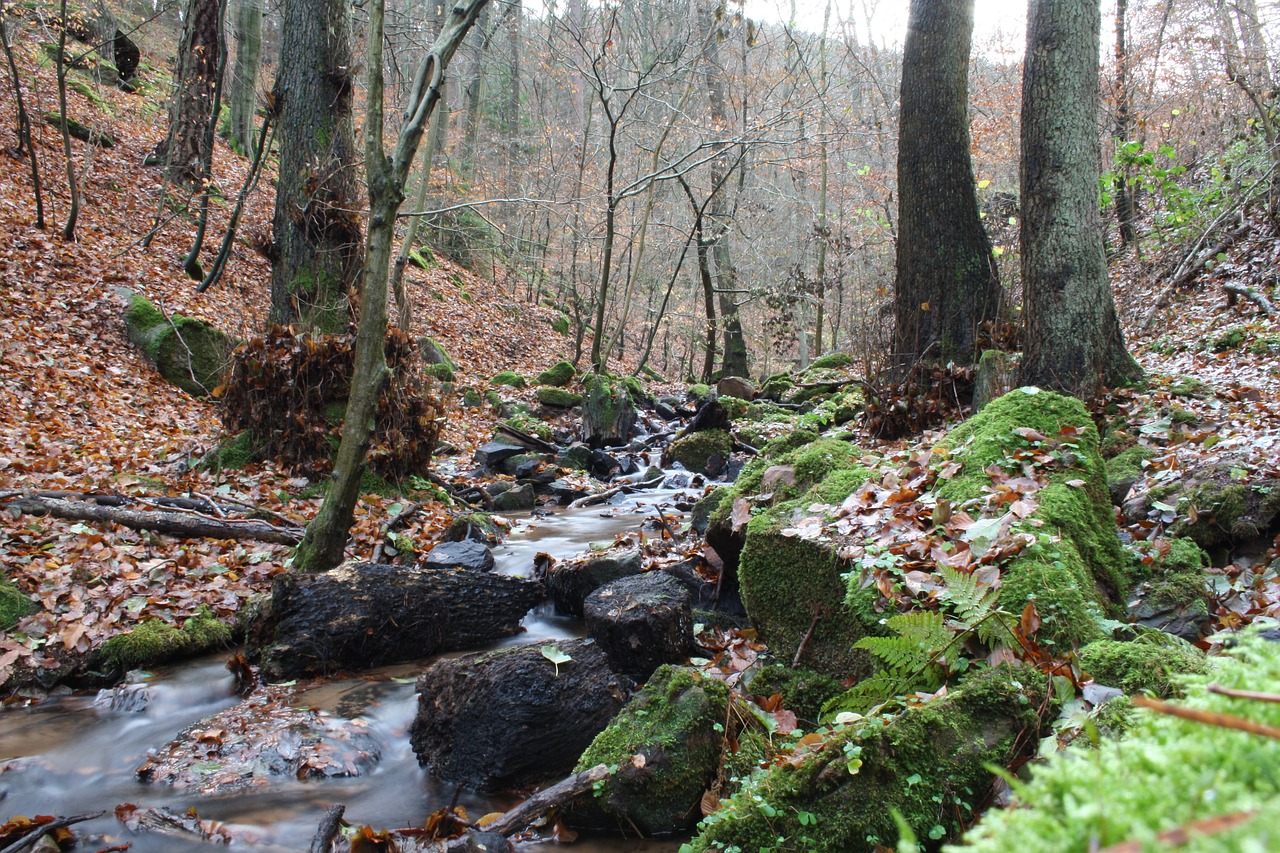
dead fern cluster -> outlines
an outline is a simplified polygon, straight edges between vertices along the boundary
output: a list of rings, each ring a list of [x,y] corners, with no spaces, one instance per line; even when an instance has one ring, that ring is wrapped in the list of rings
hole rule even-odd
[[[958,418],[961,410],[972,403],[975,371],[972,366],[948,365],[944,366],[916,363],[904,378],[882,388],[869,389],[862,416],[865,428],[878,438],[891,440],[919,434],[925,430],[940,425],[950,418]]]
[[[338,443],[354,362],[354,335],[319,335],[279,325],[270,327],[263,336],[244,343],[233,352],[231,369],[221,392],[223,426],[230,435],[250,430],[260,443],[260,452],[311,476],[329,473]],[[376,427],[367,463],[381,477],[398,479],[427,471],[442,421],[443,409],[421,369],[421,361],[411,337],[394,328],[388,332],[385,351],[390,374],[379,401]]]

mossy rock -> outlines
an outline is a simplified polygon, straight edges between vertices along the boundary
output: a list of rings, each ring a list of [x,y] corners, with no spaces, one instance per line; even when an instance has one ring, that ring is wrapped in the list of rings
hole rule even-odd
[[[1235,545],[1266,535],[1280,513],[1280,478],[1248,483],[1243,482],[1231,462],[1224,462],[1189,475],[1166,495],[1161,495],[1161,500],[1176,507],[1180,517],[1169,530],[1173,535],[1194,540],[1200,547],[1211,551],[1217,547]]]
[[[830,471],[813,489],[813,494],[819,502],[834,505],[838,505],[861,487],[874,473],[871,469],[861,466]]]
[[[261,440],[250,430],[245,430],[238,434],[224,439],[212,450],[201,459],[201,466],[208,470],[216,471],[223,470],[239,470],[261,459]]]
[[[1118,503],[1123,501],[1125,495],[1137,480],[1141,478],[1143,471],[1142,463],[1155,457],[1154,451],[1145,446],[1135,445],[1106,461],[1107,486],[1113,502]]]
[[[497,373],[490,379],[490,384],[494,386],[506,386],[521,389],[525,388],[527,385],[525,378],[515,371],[505,370]]]
[[[957,506],[981,502],[991,483],[988,467],[1013,466],[1009,455],[1032,448],[1037,439],[1027,438],[1024,430],[1033,430],[1056,442],[1061,465],[1042,469],[1048,483],[1035,495],[1039,505],[1030,521],[1020,522],[1018,530],[1034,535],[1037,541],[1006,567],[1000,594],[1001,605],[1011,612],[1020,613],[1028,601],[1035,601],[1044,622],[1038,639],[1060,649],[1102,637],[1096,623],[1113,603],[1120,601],[1132,583],[1129,560],[1119,543],[1096,427],[1080,400],[1035,388],[1021,388],[1005,394],[949,433],[943,444],[962,467],[957,474],[937,487],[937,496]]]
[[[535,393],[537,398],[542,404],[550,407],[567,409],[581,405],[583,399],[582,395],[571,392],[563,388],[552,385],[538,388]]]
[[[16,588],[8,578],[1,578],[0,583],[0,631],[10,631],[15,627],[20,619],[34,611],[35,605],[31,599]]]
[[[845,689],[840,680],[808,669],[791,667],[776,663],[765,666],[751,681],[748,689],[757,697],[769,697],[780,693],[784,707],[793,711],[801,722],[802,728],[808,729],[817,725],[823,707],[827,701],[843,693]]]
[[[758,397],[776,402],[782,402],[791,390],[795,387],[795,383],[789,374],[777,374],[766,379],[758,393]]]
[[[129,338],[138,345],[166,380],[195,396],[206,396],[219,385],[228,363],[228,357],[233,347],[232,341],[217,328],[203,321],[177,314],[166,317],[148,300],[139,294],[130,292],[124,317]]]
[[[571,327],[571,321],[565,314],[558,314],[548,322],[555,333],[562,335],[568,335]]]
[[[855,360],[851,354],[844,352],[834,352],[819,357],[811,361],[809,365],[809,369],[841,369],[854,365]]]
[[[1138,708],[1128,729],[1120,738],[1104,740],[1095,747],[1072,748],[1049,757],[1034,770],[1029,781],[1017,786],[1015,808],[989,811],[954,853],[1004,853],[1023,850],[1090,851],[1142,841],[1146,851],[1177,849],[1180,853],[1241,853],[1277,850],[1280,822],[1280,740]],[[1212,683],[1231,691],[1280,692],[1280,635],[1273,623],[1248,629],[1223,655],[1212,658],[1209,672],[1184,676],[1179,706],[1214,716],[1242,717],[1269,727],[1280,727],[1280,704],[1245,700],[1209,690]],[[1189,833],[1185,844],[1172,844],[1157,839],[1196,823],[1217,827],[1214,832]]]
[[[867,653],[853,648],[854,643],[869,632],[857,614],[845,605],[846,589],[842,574],[848,570],[832,542],[784,535],[782,531],[791,525],[801,506],[785,503],[753,517],[747,525],[745,544],[737,567],[743,603],[751,622],[775,656],[790,661],[804,642],[801,664],[833,678],[868,675],[873,667]]]
[[[536,384],[544,386],[563,387],[572,382],[576,375],[576,369],[569,361],[560,361],[551,367],[539,373],[534,380]]]
[[[552,428],[546,423],[523,412],[517,412],[504,420],[505,424],[519,431],[535,436],[540,439],[548,442],[552,440],[553,436]]]
[[[711,476],[716,476],[723,470],[732,450],[732,438],[729,433],[723,430],[704,430],[686,435],[673,443],[668,452],[671,459],[681,464],[686,470]]]
[[[717,398],[719,403],[724,409],[732,421],[741,418],[742,418],[750,407],[750,403],[743,399],[731,396],[721,396]]]
[[[1039,729],[1036,709],[1044,697],[1044,677],[1029,668],[998,667],[981,671],[947,697],[907,709],[892,718],[870,717],[837,729],[795,766],[785,761],[756,774],[743,788],[700,824],[698,835],[689,843],[692,853],[716,851],[802,850],[808,853],[870,853],[878,846],[896,848],[900,833],[893,814],[895,809],[927,850],[937,850],[943,838],[956,835],[976,818],[993,778],[990,767],[1005,767],[1033,742]],[[1062,849],[1031,846],[1007,849],[1037,850]]]
[[[601,764],[618,768],[596,790],[589,803],[582,803],[567,817],[571,825],[598,825],[592,806],[602,810],[609,826],[638,831],[644,835],[670,834],[690,828],[700,815],[698,805],[705,790],[714,782],[720,763],[729,692],[723,682],[687,668],[663,665],[582,754],[576,772]]]
[[[1179,378],[1169,387],[1170,393],[1180,397],[1205,398],[1213,396],[1213,388],[1197,378],[1184,376]]]
[[[105,148],[112,148],[118,143],[113,135],[108,132],[92,128],[73,118],[63,116],[56,112],[46,112],[43,116],[45,122],[60,130],[65,128],[70,137]]]
[[[181,629],[158,619],[146,619],[131,631],[109,638],[98,651],[98,657],[124,671],[151,666],[184,657],[189,657],[230,645],[232,638],[231,629],[213,617],[207,607],[202,607],[195,615],[185,621]]]
[[[477,408],[485,401],[476,389],[468,387],[463,392],[461,398],[462,405],[469,408]]]
[[[1165,698],[1182,694],[1177,676],[1188,673],[1203,673],[1209,670],[1204,653],[1191,644],[1155,631],[1142,634],[1132,641],[1100,640],[1084,646],[1079,653],[1080,666],[1094,678],[1097,683],[1118,688],[1130,695],[1149,693]]]

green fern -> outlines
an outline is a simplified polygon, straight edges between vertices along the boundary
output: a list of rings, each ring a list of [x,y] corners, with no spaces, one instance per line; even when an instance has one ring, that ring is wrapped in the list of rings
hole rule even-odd
[[[918,611],[894,616],[886,620],[885,625],[897,636],[877,637],[864,637],[855,643],[854,648],[866,650],[882,661],[890,674],[907,675],[930,664],[934,654],[952,640],[953,635],[941,613],[930,611]]]
[[[990,647],[1011,639],[1007,626],[998,618],[991,618],[998,606],[998,592],[995,588],[978,582],[973,574],[962,572],[941,564],[938,569],[945,582],[945,598],[956,617],[954,627],[964,631],[973,631],[982,642]]]

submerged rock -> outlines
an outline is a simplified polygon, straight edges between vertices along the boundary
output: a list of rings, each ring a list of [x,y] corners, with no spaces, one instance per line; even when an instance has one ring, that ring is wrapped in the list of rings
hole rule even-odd
[[[409,737],[421,764],[437,777],[473,790],[493,792],[555,780],[567,775],[584,749],[622,707],[634,683],[610,670],[607,656],[593,640],[573,640],[554,645],[528,645],[437,661],[418,678],[419,706]]]

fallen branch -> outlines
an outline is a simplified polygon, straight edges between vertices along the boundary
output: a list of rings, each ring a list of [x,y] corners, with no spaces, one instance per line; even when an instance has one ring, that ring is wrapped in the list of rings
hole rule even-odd
[[[1216,683],[1211,683],[1207,688],[1208,692],[1229,697],[1253,700],[1271,703],[1280,703],[1280,694],[1249,691],[1226,688]]]
[[[1171,704],[1144,696],[1135,696],[1133,700],[1134,704],[1157,712],[1209,725],[1236,730],[1280,740],[1280,728],[1241,717]]]
[[[303,530],[299,528],[282,528],[258,520],[226,520],[173,512],[134,510],[102,505],[98,503],[31,496],[23,496],[9,499],[0,504],[3,508],[22,514],[41,516],[49,515],[64,519],[118,524],[136,530],[147,530],[187,538],[250,539],[295,546],[301,541]]]
[[[660,485],[665,478],[665,474],[661,477],[657,477],[650,480],[636,483],[625,483],[596,494],[583,497],[573,501],[569,504],[569,508],[577,508],[595,505],[606,502],[613,497],[619,494],[629,494],[635,491],[654,488]]]
[[[330,853],[334,841],[340,829],[345,808],[342,804],[332,806],[327,809],[319,824],[310,846],[309,853]]]
[[[1220,241],[1192,259],[1183,261],[1175,270],[1175,274],[1150,309],[1143,321],[1143,328],[1150,327],[1158,313],[1170,304],[1174,294],[1193,279],[1203,267],[1241,238],[1248,234],[1251,229],[1250,224],[1242,224],[1223,237]]]
[[[34,846],[37,841],[46,835],[66,827],[79,823],[95,819],[104,815],[106,811],[99,811],[94,813],[87,813],[59,819],[33,826],[31,831],[18,840],[0,849],[0,853],[19,853]]]
[[[486,832],[495,832],[507,837],[522,830],[536,819],[591,789],[595,783],[604,780],[611,773],[606,765],[601,764],[571,776],[537,793],[491,822],[479,828]]]
[[[528,433],[524,432],[505,423],[499,423],[496,430],[498,434],[527,449],[534,450],[541,452],[555,454],[559,452],[559,448],[555,445]]]
[[[1193,838],[1212,836],[1235,828],[1253,819],[1257,813],[1253,811],[1244,811],[1195,821],[1158,834],[1156,840],[1163,845],[1179,847],[1190,843]],[[1098,853],[1141,853],[1148,848],[1146,843],[1139,841],[1128,841],[1106,847]]]
[[[1230,300],[1234,303],[1234,296],[1239,296],[1254,302],[1267,317],[1275,317],[1278,312],[1276,308],[1265,295],[1253,288],[1238,283],[1230,282],[1223,285],[1223,290],[1233,295]]]

